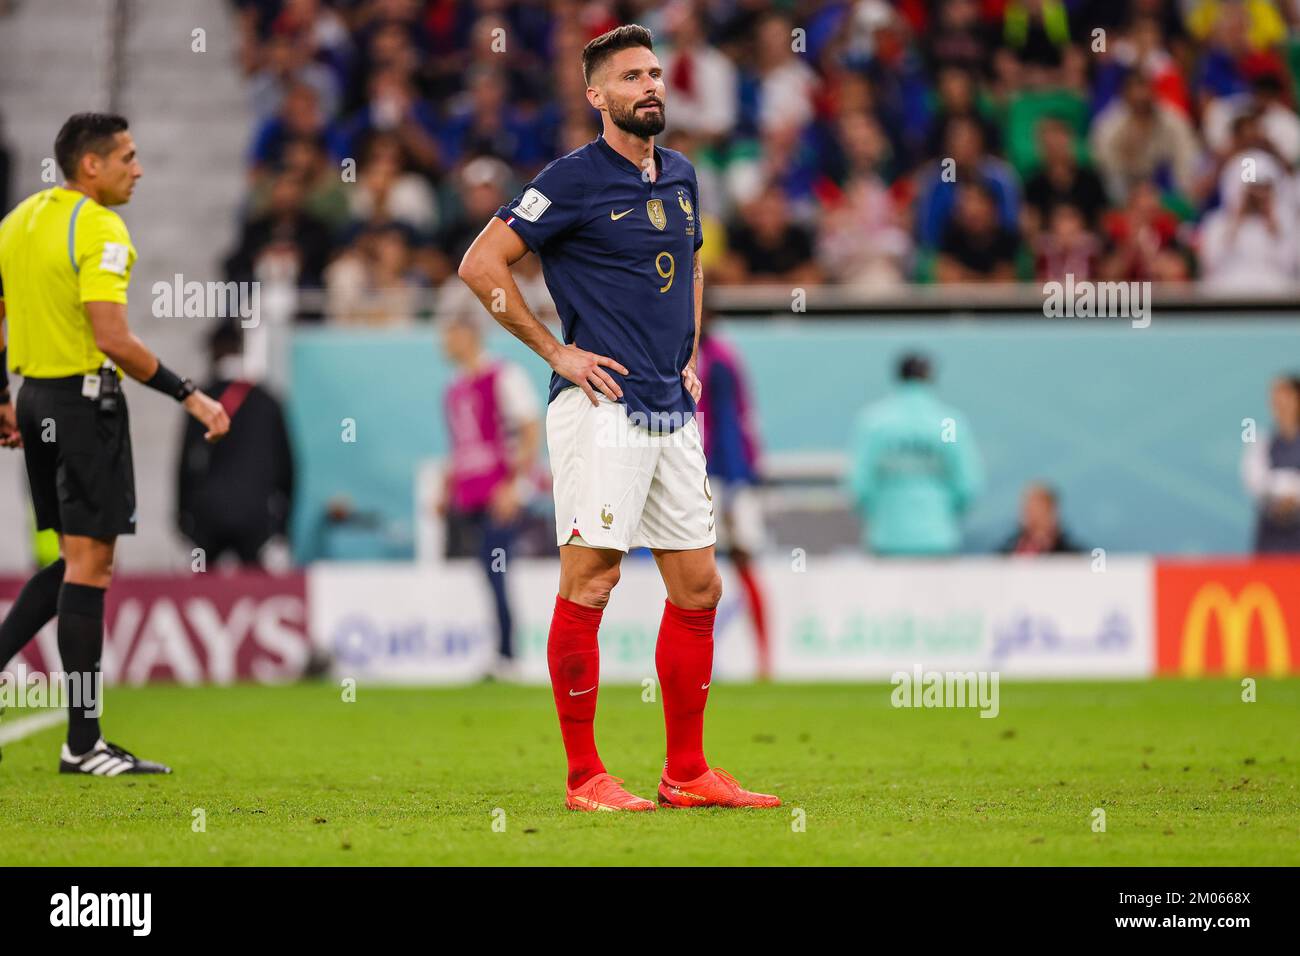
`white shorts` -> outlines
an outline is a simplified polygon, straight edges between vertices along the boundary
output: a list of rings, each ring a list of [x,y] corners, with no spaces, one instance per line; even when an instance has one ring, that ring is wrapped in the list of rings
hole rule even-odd
[[[766,534],[759,490],[751,484],[714,482],[712,486],[715,509],[720,518],[717,527],[719,549],[723,551],[734,549],[753,555],[760,555],[765,549]]]
[[[629,421],[626,406],[599,395],[600,405],[594,406],[579,387],[564,389],[550,404],[547,413],[547,444],[553,476],[557,545],[575,544],[626,551],[636,547],[670,550],[692,550],[715,544],[713,503],[697,421],[693,420],[669,434],[656,434]]]

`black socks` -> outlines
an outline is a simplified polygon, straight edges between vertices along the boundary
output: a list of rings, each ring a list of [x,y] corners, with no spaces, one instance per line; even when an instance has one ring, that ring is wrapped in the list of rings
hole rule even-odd
[[[65,569],[65,561],[61,558],[31,577],[23,588],[8,614],[0,625],[0,670],[4,669],[18,653],[57,613],[59,596]]]
[[[88,752],[100,738],[98,715],[101,709],[99,673],[103,641],[105,589],[81,584],[63,583],[57,601],[58,625],[58,645],[64,672],[70,688],[79,686],[80,694],[71,694],[67,743],[72,753],[77,756]]]

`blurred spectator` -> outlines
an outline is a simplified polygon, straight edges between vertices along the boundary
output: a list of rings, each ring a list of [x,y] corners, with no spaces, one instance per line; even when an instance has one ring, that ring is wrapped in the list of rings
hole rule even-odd
[[[281,111],[288,90],[297,85],[303,85],[313,90],[316,102],[325,116],[335,115],[341,107],[341,92],[337,74],[321,63],[312,60],[309,47],[288,35],[277,35],[269,38],[263,48],[263,62],[249,80],[249,101],[254,115],[259,122],[266,122]]]
[[[1248,112],[1237,114],[1231,121],[1229,137],[1226,143],[1205,156],[1200,173],[1193,189],[1193,198],[1201,208],[1211,209],[1221,204],[1223,198],[1219,191],[1220,184],[1228,181],[1225,175],[1231,162],[1237,165],[1233,171],[1239,182],[1244,169],[1241,163],[1242,154],[1250,154],[1254,151],[1260,151],[1270,154],[1283,168],[1289,165],[1264,133],[1258,112]]]
[[[352,42],[346,22],[337,10],[325,0],[283,0],[269,26],[269,34],[289,36],[306,49],[309,59],[322,61],[341,74],[347,70],[352,54]]]
[[[1201,276],[1206,286],[1215,290],[1254,294],[1289,292],[1296,280],[1300,254],[1294,211],[1289,201],[1291,193],[1283,190],[1282,170],[1271,156],[1261,151],[1242,155],[1253,167],[1253,182],[1241,182],[1247,170],[1234,161],[1226,164],[1221,181],[1222,205],[1204,219],[1199,242]]]
[[[1254,546],[1256,553],[1300,552],[1300,375],[1277,377],[1271,388],[1271,405],[1274,424],[1273,432],[1246,445],[1242,466],[1243,481],[1256,506],[1257,513]]]
[[[409,323],[416,318],[421,306],[420,293],[424,286],[423,278],[416,269],[408,233],[399,225],[391,223],[366,228],[356,241],[327,267],[324,274],[330,320],[344,324],[389,325]]]
[[[1174,12],[1172,24],[1163,24],[1157,16],[1139,12],[1115,44],[1113,62],[1114,68],[1125,73],[1134,70],[1141,71],[1151,82],[1154,95],[1160,101],[1189,117],[1193,115],[1191,92],[1184,76],[1182,65],[1168,47],[1169,33],[1181,27],[1181,22]],[[1169,10],[1174,4],[1164,3],[1164,9]]]
[[[1102,270],[1103,278],[1114,281],[1157,281],[1176,282],[1187,278],[1188,269],[1178,238],[1178,222],[1176,217],[1162,206],[1160,193],[1152,182],[1140,182],[1131,188],[1125,208],[1107,214],[1103,224],[1108,253],[1103,259]]]
[[[1019,236],[999,223],[994,189],[983,182],[976,181],[962,186],[959,192],[956,213],[943,238],[936,263],[935,276],[939,282],[959,282],[1012,281],[1015,277],[1015,261],[1019,248]]]
[[[1090,231],[1080,210],[1069,204],[1061,203],[1054,207],[1045,232],[1037,238],[1035,252],[1035,278],[1040,281],[1063,281],[1067,275],[1072,275],[1075,281],[1093,280],[1097,275],[1101,251],[1100,239]]]
[[[1019,228],[1019,183],[1015,173],[1008,164],[985,151],[980,124],[970,117],[955,117],[948,123],[944,157],[923,174],[918,197],[917,226],[920,243],[932,248],[937,247],[944,239],[953,216],[962,184],[981,182],[995,203],[995,216],[1002,230],[1012,232]]]
[[[418,29],[411,23],[396,19],[381,18],[368,23],[358,34],[359,60],[352,72],[353,78],[348,100],[349,108],[363,104],[367,95],[366,79],[382,71],[393,71],[405,78],[422,99],[432,82],[425,76],[428,62],[417,45]]]
[[[439,512],[446,520],[446,557],[476,557],[482,565],[492,592],[498,627],[498,676],[510,676],[514,658],[512,616],[506,584],[509,554],[523,511],[536,490],[535,476],[541,440],[541,418],[537,397],[526,373],[517,364],[492,358],[484,349],[476,311],[450,313],[441,323],[443,353],[455,364],[458,373],[444,394],[444,408],[451,444]]]
[[[859,415],[849,447],[849,493],[864,522],[864,547],[880,555],[940,555],[957,553],[961,542],[960,519],[983,488],[982,464],[969,426],[958,412],[940,401],[933,392],[930,361],[921,355],[907,355],[899,362],[897,391],[864,409]]]
[[[1294,55],[1286,24],[1300,25],[1300,14],[1270,0],[1142,0],[1122,5],[1096,0],[864,0],[832,5],[700,4],[687,0],[622,8],[577,3],[425,2],[419,0],[236,0],[244,61],[257,118],[251,150],[250,220],[266,217],[276,177],[287,169],[303,183],[303,211],[326,225],[327,256],[350,230],[392,223],[406,226],[414,268],[437,287],[501,200],[485,198],[499,180],[507,196],[549,161],[591,140],[596,124],[576,62],[587,39],[631,16],[655,29],[669,98],[664,145],[687,152],[699,175],[710,281],[890,283],[914,273],[922,281],[966,258],[970,278],[1006,278],[1006,250],[980,256],[1018,234],[1011,275],[1051,274],[1075,255],[1050,228],[1058,205],[1072,206],[1103,245],[1097,278],[1182,281],[1191,276],[1188,237],[1216,235],[1223,174],[1242,152],[1262,149],[1282,162],[1274,206],[1287,209],[1290,173],[1300,162],[1300,121],[1291,99]],[[991,187],[1000,228],[997,243],[974,242],[968,223],[954,224],[959,194],[976,181]],[[495,170],[470,189],[462,170],[490,158]],[[335,162],[357,159],[358,181],[341,182]],[[1105,29],[1107,49],[1093,50],[1096,27]],[[1064,213],[1059,228],[1071,232],[1072,214]]]
[[[1122,97],[1108,105],[1094,122],[1091,133],[1091,150],[1102,173],[1111,201],[1124,203],[1133,184],[1154,179],[1163,189],[1189,193],[1200,152],[1199,142],[1189,122],[1176,110],[1156,100],[1150,79],[1135,70],[1126,78]]]
[[[356,222],[376,224],[394,222],[404,225],[422,237],[432,236],[438,224],[438,207],[435,193],[425,178],[410,170],[403,148],[398,138],[390,134],[379,134],[370,140],[357,171],[356,187],[348,194],[350,215]]]
[[[757,25],[755,44],[756,51],[755,67],[758,83],[758,130],[765,132],[777,127],[801,129],[813,119],[813,99],[817,82],[816,74],[792,48],[792,22],[784,14],[774,12],[764,15]]]
[[[813,260],[813,236],[807,228],[792,221],[787,200],[781,188],[769,184],[757,198],[742,208],[740,224],[728,230],[728,254],[715,275],[720,283],[753,283],[814,284],[820,279],[820,271]]]
[[[349,221],[349,193],[340,176],[338,168],[331,164],[322,140],[317,137],[297,137],[286,141],[280,170],[286,175],[297,178],[303,189],[303,211],[324,223],[331,235],[340,234]],[[268,212],[276,179],[266,176],[255,185],[250,198],[250,215],[255,218]]]
[[[303,287],[320,288],[322,273],[330,251],[330,232],[325,223],[305,210],[303,184],[296,174],[285,172],[277,175],[270,190],[266,211],[244,225],[235,249],[226,260],[227,278],[234,281],[264,280],[285,282]]]
[[[478,156],[495,156],[511,164],[531,169],[553,160],[551,139],[535,121],[536,117],[511,102],[509,86],[500,71],[482,69],[470,76],[468,92],[450,103],[447,117],[440,133],[445,160],[450,165],[463,159]]]
[[[431,274],[434,282],[439,283],[454,275],[457,267],[470,245],[500,206],[510,199],[512,190],[510,169],[500,158],[480,157],[465,164],[455,180],[455,191],[462,207],[446,219],[435,240],[435,248],[431,254]]]
[[[949,122],[959,117],[967,118],[979,125],[985,146],[992,151],[997,151],[1000,137],[997,126],[981,113],[978,108],[975,79],[971,72],[963,68],[948,65],[936,77],[937,108],[931,121],[926,153],[931,157],[944,155],[947,139]]]
[[[1071,39],[1068,6],[1060,0],[1008,0],[1003,10],[1003,40],[1024,69],[1026,82],[1033,86],[1043,86],[1056,81]]]
[[[1064,121],[1049,116],[1038,124],[1041,161],[1040,169],[1027,181],[1025,189],[1026,213],[1029,218],[1028,229],[1033,233],[1046,226],[1054,207],[1061,203],[1069,204],[1082,213],[1089,228],[1096,228],[1106,204],[1106,194],[1100,179],[1093,170],[1083,166],[1078,161],[1077,146],[1070,128]]]
[[[980,18],[980,4],[975,0],[941,0],[935,5],[934,24],[925,37],[926,56],[932,73],[936,74],[945,67],[953,67],[973,73],[984,73],[989,69],[992,46],[992,31]]]
[[[831,280],[847,284],[875,287],[897,284],[906,278],[912,246],[911,237],[894,197],[877,171],[884,162],[888,144],[874,120],[860,114],[850,114],[841,118],[839,126],[848,160],[846,179],[835,198],[825,204],[817,241],[817,260]]]
[[[1054,489],[1043,483],[1030,483],[1022,492],[1020,525],[1015,533],[1005,542],[1000,551],[1006,554],[1031,555],[1057,553],[1077,553],[1083,550],[1060,525],[1059,498]]]
[[[301,82],[294,82],[284,91],[281,105],[276,114],[263,121],[255,133],[250,155],[250,161],[255,178],[268,174],[283,164],[286,147],[290,140],[305,138],[315,140],[323,136],[327,126],[327,117],[320,107],[318,93],[313,87]]]
[[[1191,0],[1185,4],[1188,28],[1192,35],[1203,41],[1216,36],[1242,37],[1246,49],[1261,50],[1273,47],[1286,37],[1286,24],[1273,0]]]
[[[185,420],[177,473],[177,526],[182,535],[203,551],[206,564],[214,566],[230,553],[244,566],[261,566],[263,549],[273,537],[286,537],[294,490],[294,457],[280,403],[268,390],[248,379],[244,373],[242,331],[236,323],[218,325],[209,339],[210,375],[202,390],[219,401],[238,428],[214,445],[204,439],[205,427],[190,417]]]
[[[737,99],[737,70],[730,60],[707,42],[707,36],[700,12],[687,0],[675,0],[665,11],[669,43],[659,54],[671,109],[667,112],[667,129],[682,129],[707,142],[717,142],[729,135],[736,123]]]
[[[1272,68],[1260,72],[1252,78],[1249,91],[1215,99],[1206,105],[1203,116],[1203,127],[1206,143],[1217,152],[1228,147],[1232,134],[1232,123],[1238,116],[1249,115],[1257,118],[1260,133],[1278,153],[1288,167],[1293,167],[1300,159],[1300,118],[1286,100],[1282,77]]]
[[[359,111],[337,127],[334,133],[334,152],[341,157],[356,157],[361,154],[365,140],[374,133],[389,133],[396,137],[416,167],[431,171],[439,168],[440,156],[437,135],[439,126],[437,116],[431,105],[419,98],[410,81],[400,68],[390,66],[379,70],[371,76],[368,89],[369,98]]]

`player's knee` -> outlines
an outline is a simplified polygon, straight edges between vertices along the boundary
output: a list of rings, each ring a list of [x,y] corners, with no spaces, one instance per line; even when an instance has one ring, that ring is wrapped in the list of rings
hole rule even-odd
[[[684,600],[683,606],[690,609],[709,610],[717,607],[720,602],[722,594],[722,578],[715,570],[710,576],[702,577],[688,587]]]
[[[723,591],[723,583],[720,574],[715,572],[713,575],[706,592],[707,604],[707,608],[716,608],[720,603]]]
[[[571,599],[577,603],[593,607],[603,608],[607,606],[613,590],[620,577],[620,571],[618,566],[579,582],[574,595]]]
[[[82,557],[71,560],[65,559],[64,582],[79,584],[106,589],[110,586],[113,573],[113,557],[104,558],[92,557]]]

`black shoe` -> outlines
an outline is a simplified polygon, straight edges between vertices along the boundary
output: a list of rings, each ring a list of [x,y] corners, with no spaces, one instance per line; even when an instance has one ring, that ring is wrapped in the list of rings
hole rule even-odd
[[[89,752],[80,756],[73,756],[66,743],[62,747],[59,769],[59,773],[80,773],[99,776],[115,776],[123,774],[172,774],[171,768],[162,764],[140,759],[124,749],[100,738]]]

